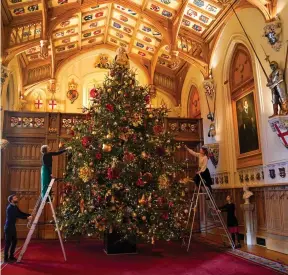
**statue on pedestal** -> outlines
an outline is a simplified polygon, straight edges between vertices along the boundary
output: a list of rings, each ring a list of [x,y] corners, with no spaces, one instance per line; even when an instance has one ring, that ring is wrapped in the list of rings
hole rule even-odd
[[[286,84],[284,80],[284,76],[283,72],[279,67],[277,62],[273,61],[271,62],[270,63],[270,68],[272,69],[272,73],[270,75],[268,80],[267,87],[271,88],[272,95],[273,111],[274,109],[273,115],[268,118],[271,118],[278,115],[278,104],[280,107],[280,115],[287,115],[288,113],[288,94],[286,88]]]
[[[252,193],[249,189],[249,187],[245,186],[243,188],[244,193],[243,194],[243,198],[245,201],[244,205],[245,204],[250,204],[250,201],[249,200],[252,195],[253,197],[253,191]]]

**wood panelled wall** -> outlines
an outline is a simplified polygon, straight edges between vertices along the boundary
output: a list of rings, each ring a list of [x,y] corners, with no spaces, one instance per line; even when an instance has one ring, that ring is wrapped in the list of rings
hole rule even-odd
[[[1,224],[5,223],[5,210],[8,203],[7,200],[8,195],[15,193],[20,197],[19,206],[22,211],[31,213],[38,198],[40,193],[40,180],[41,158],[40,149],[43,144],[48,144],[53,151],[57,151],[61,138],[66,139],[70,138],[69,131],[75,120],[84,119],[84,115],[75,114],[20,112],[5,112],[3,137],[9,141],[8,147],[2,153],[2,164],[1,162],[2,176],[1,195],[2,201]],[[165,123],[166,130],[174,133],[179,141],[184,141],[191,147],[198,150],[200,145],[203,144],[202,121],[195,119],[191,119],[169,118]],[[46,206],[39,225],[35,231],[34,238],[56,238],[54,226],[46,223],[52,220],[51,209]],[[65,154],[54,158],[53,163],[53,175],[58,178],[62,178],[65,171],[66,161]],[[188,158],[189,162],[187,169],[188,174],[193,175],[197,166],[197,162],[195,158],[187,155],[185,150],[180,150],[175,157],[175,162]],[[20,220],[17,222],[18,238],[25,238],[28,232],[25,220]],[[54,195],[53,203],[55,208],[59,203],[61,186],[61,182],[57,182],[53,189]]]
[[[257,228],[258,235],[264,237],[268,234],[274,234],[280,236],[288,236],[288,186],[269,186],[265,187],[249,188],[255,194],[251,198],[250,202],[255,204],[255,212],[254,212]],[[244,227],[244,218],[242,210],[240,205],[244,203],[242,196],[243,196],[243,190],[239,188],[235,189],[224,189],[214,190],[214,195],[217,205],[221,206],[225,204],[225,199],[227,195],[232,195],[234,202],[236,205],[236,213],[239,223],[239,225]],[[244,228],[242,228],[241,232],[244,232]]]

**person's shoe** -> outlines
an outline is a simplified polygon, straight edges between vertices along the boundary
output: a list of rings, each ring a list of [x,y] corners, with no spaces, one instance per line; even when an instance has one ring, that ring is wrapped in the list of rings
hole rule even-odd
[[[241,248],[241,244],[240,243],[236,245],[236,248]]]
[[[8,257],[4,257],[4,263],[8,263],[9,261]]]
[[[16,262],[17,260],[18,259],[13,256],[10,256],[9,259],[11,262]]]

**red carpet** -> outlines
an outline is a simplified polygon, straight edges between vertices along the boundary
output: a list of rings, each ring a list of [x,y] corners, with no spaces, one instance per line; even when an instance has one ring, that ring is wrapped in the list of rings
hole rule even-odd
[[[167,244],[168,243],[161,244],[161,250],[152,250],[150,246],[140,246],[138,255],[126,255],[108,256],[104,253],[102,244],[98,242],[87,241],[80,244],[72,243],[66,243],[65,245],[68,261],[64,262],[59,242],[55,241],[47,241],[40,243],[32,243],[24,256],[22,264],[8,264],[2,271],[3,275],[41,275],[45,274],[54,275],[75,275],[79,274],[94,275],[186,275],[238,275],[258,274],[265,275],[280,274],[274,271],[234,256],[221,252],[210,246],[197,242],[192,243],[190,252],[186,253],[184,249],[178,244],[173,243]]]

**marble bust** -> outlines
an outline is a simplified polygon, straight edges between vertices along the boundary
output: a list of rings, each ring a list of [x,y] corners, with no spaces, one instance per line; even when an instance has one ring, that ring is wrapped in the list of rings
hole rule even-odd
[[[252,195],[253,197],[253,191],[252,193],[249,189],[249,187],[245,186],[243,188],[244,193],[243,194],[243,198],[245,201],[244,205],[245,204],[250,204],[250,201],[249,200]]]

